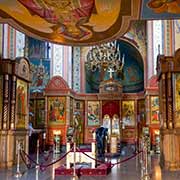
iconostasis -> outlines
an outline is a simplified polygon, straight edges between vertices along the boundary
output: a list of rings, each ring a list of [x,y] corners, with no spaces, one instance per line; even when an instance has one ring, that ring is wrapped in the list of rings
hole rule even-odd
[[[59,76],[54,76],[49,82],[45,89],[45,122],[47,129],[47,144],[53,144],[54,140],[54,136],[58,133],[61,138],[61,143],[64,144],[66,143],[66,136],[67,130],[70,126],[79,125],[75,128],[77,128],[76,139],[78,144],[89,143],[93,141],[92,132],[96,130],[99,126],[107,126],[109,130],[109,135],[116,135],[119,141],[133,143],[137,141],[137,131],[136,131],[138,123],[137,120],[137,113],[138,99],[143,99],[143,94],[138,95],[136,94],[127,95],[124,97],[121,95],[114,100],[112,100],[112,92],[105,95],[101,94],[87,94],[76,93],[70,89],[64,79]],[[74,118],[74,114],[78,117],[75,122]]]

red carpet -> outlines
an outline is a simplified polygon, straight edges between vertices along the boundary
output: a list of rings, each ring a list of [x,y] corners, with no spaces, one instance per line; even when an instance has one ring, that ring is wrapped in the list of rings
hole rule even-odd
[[[98,167],[93,169],[87,166],[81,165],[80,165],[76,167],[76,175],[79,176],[106,176],[111,170],[111,165],[110,163],[106,164],[108,163],[104,164],[101,164],[97,166]],[[62,165],[62,166],[59,167],[55,169],[55,175],[58,176],[58,175],[61,176],[69,175],[72,176],[73,174],[73,168],[67,169],[66,168],[66,167]]]

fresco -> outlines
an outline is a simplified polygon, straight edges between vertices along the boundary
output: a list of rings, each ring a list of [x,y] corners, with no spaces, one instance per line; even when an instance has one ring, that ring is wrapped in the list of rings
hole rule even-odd
[[[64,97],[48,97],[48,121],[49,125],[64,125],[66,121],[66,98]]]
[[[31,59],[30,62],[32,74],[32,82],[30,88],[30,92],[42,92],[47,84],[50,78],[50,61],[48,60],[43,60]]]
[[[157,96],[152,96],[151,99],[151,124],[159,124],[159,97]]]
[[[36,122],[35,111],[36,107],[35,106],[35,100],[34,99],[30,99],[29,102],[29,122],[31,122],[34,128],[36,123],[34,122]]]
[[[30,62],[30,66],[32,74],[32,82],[30,86],[30,92],[42,92],[47,84],[49,80],[50,76],[50,59],[46,58],[47,54],[47,52],[46,54],[47,48],[45,42],[29,37],[28,38],[28,57]]]
[[[44,41],[42,41],[29,37],[28,38],[28,58],[38,59],[45,58],[45,56],[46,46]]]
[[[134,105],[134,101],[122,101],[122,117],[123,125],[128,126],[135,126],[135,118]]]
[[[43,99],[37,99],[36,104],[37,102],[36,107],[36,120],[37,126],[44,126],[45,122],[45,100]]]
[[[101,0],[65,0],[61,1],[57,0],[50,1],[52,0],[26,0],[8,1],[3,0],[0,4],[0,12],[2,21],[7,21],[16,27],[29,33],[44,40],[47,40],[63,44],[75,44],[85,45],[101,41],[106,41],[115,36],[124,34],[127,30],[129,26],[131,20],[138,19],[139,15],[140,7],[140,0],[133,1],[131,0],[113,0],[109,1]],[[10,21],[8,20],[12,17]],[[103,22],[106,20],[106,23]]]
[[[178,48],[179,50],[180,44],[180,40],[179,42],[180,36],[180,20],[176,19],[178,20],[174,20],[175,36],[174,38],[175,44],[175,52]]]
[[[27,114],[27,83],[21,80],[17,79],[16,92],[16,113],[17,117],[16,128],[25,128],[26,122],[25,122]]]
[[[99,101],[88,101],[88,124],[87,122],[88,126],[98,126],[100,122],[100,113],[99,115],[100,111],[100,105]]]
[[[119,39],[118,44],[121,50],[121,54],[125,54],[125,63],[123,68],[123,72],[122,74],[114,73],[113,77],[120,82],[123,86],[123,92],[126,93],[134,93],[139,92],[144,90],[144,67],[142,58],[137,50],[132,46],[126,42],[120,40]],[[96,71],[92,73],[91,69],[90,71],[85,65],[86,77],[86,93],[98,93],[99,91],[99,86],[101,81],[109,79],[109,73],[107,72],[99,72],[99,70],[96,70]]]
[[[180,4],[179,0],[163,0],[165,1],[159,0],[143,0],[142,3],[141,19],[166,19],[179,18],[180,16]]]

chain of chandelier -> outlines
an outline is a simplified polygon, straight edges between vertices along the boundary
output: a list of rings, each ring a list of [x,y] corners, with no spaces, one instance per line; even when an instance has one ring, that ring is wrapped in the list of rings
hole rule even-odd
[[[101,71],[102,70],[104,71],[111,70],[115,72],[122,72],[124,64],[124,62],[125,54],[121,55],[120,47],[116,40],[105,44],[102,44],[98,46],[95,46],[91,47],[87,55],[87,60],[85,63],[88,69],[89,69],[93,72],[95,72],[97,70]]]

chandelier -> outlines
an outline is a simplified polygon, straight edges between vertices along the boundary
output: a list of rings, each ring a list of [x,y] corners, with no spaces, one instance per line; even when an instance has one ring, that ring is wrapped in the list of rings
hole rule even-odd
[[[125,58],[124,54],[122,55],[121,55],[119,43],[118,45],[117,41],[113,41],[99,46],[93,46],[89,51],[87,55],[87,60],[85,63],[88,69],[89,69],[93,72],[94,72],[98,69],[100,71],[106,71],[108,70],[112,72],[122,72],[122,71],[124,64],[124,58]]]

